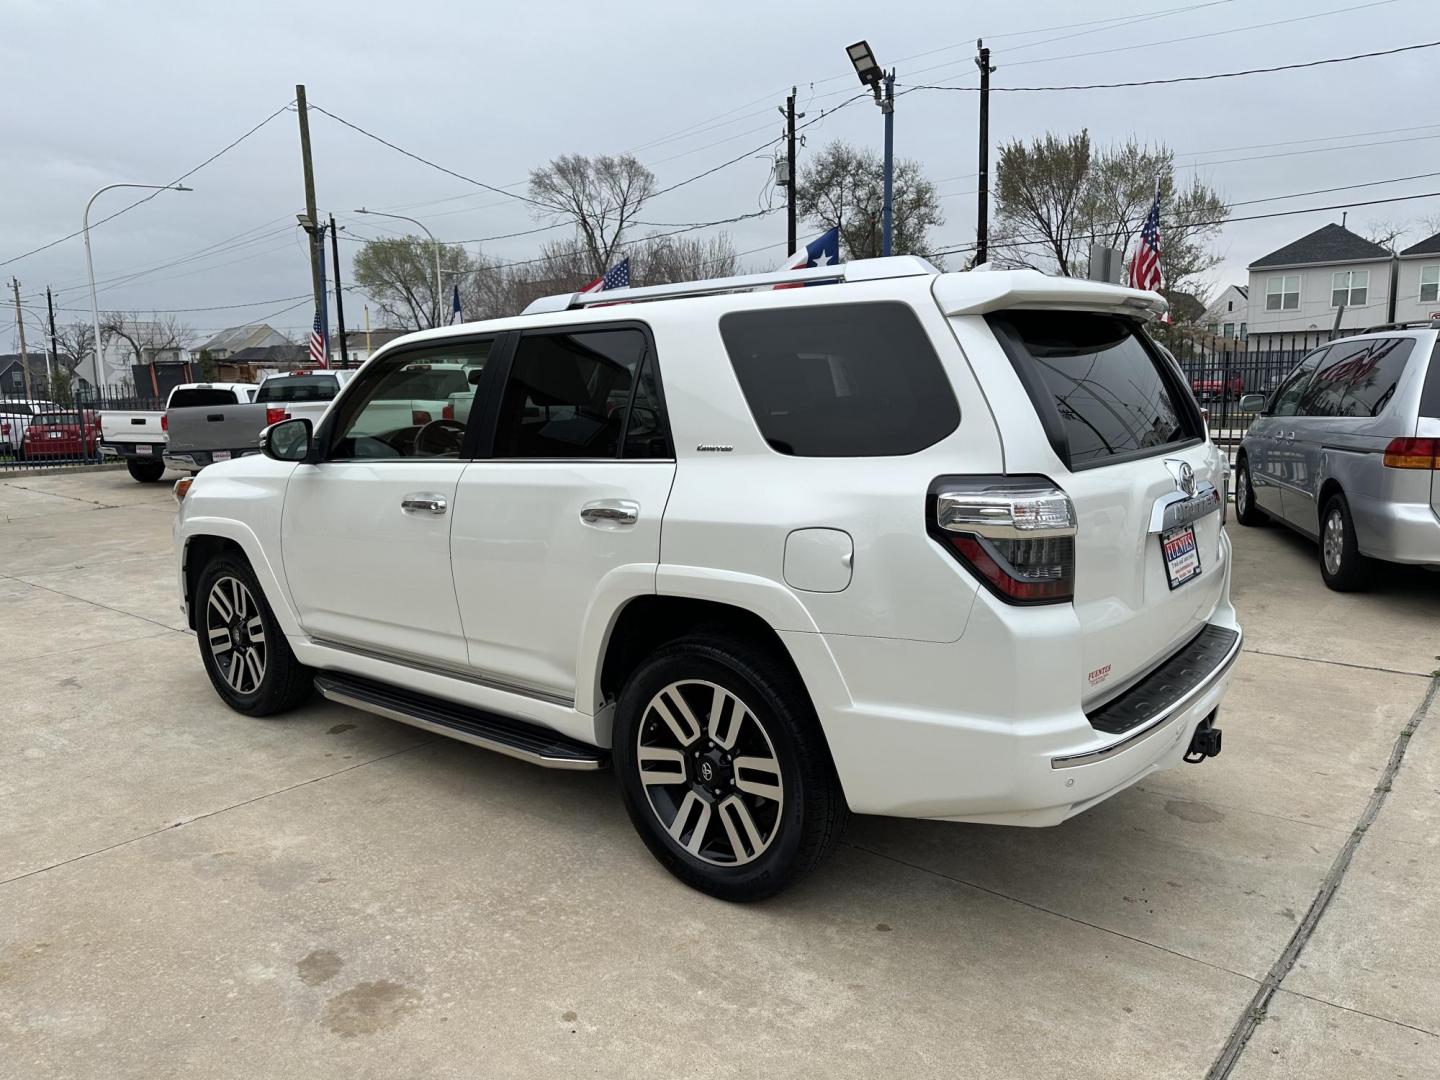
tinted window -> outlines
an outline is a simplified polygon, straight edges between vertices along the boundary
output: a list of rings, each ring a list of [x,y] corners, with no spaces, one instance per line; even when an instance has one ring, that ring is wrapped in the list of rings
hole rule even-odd
[[[9,415],[29,416],[33,414],[30,406],[22,404],[4,403],[0,401],[0,414]]]
[[[626,456],[657,456],[651,452],[640,454],[663,430],[657,395],[648,399],[638,391],[637,377],[647,356],[647,337],[636,328],[567,333],[525,334],[518,344],[500,406],[493,456],[508,458],[617,458],[633,400],[638,398],[633,439],[634,453]],[[663,444],[661,456],[668,456],[668,444]]]
[[[74,412],[68,413],[53,413],[37,415],[33,422],[38,425],[79,425],[81,421],[79,414]]]
[[[235,404],[237,400],[235,391],[227,389],[207,388],[186,388],[174,390],[167,404],[169,408],[211,407]]]
[[[1329,350],[1328,346],[1308,355],[1282,382],[1276,389],[1265,411],[1268,415],[1283,416],[1291,416],[1297,413],[1301,397],[1313,372]]]
[[[920,451],[955,431],[960,411],[942,365],[914,312],[903,303],[840,304],[729,313],[720,319],[721,334],[746,401],[760,431],[772,449],[783,454],[818,457],[903,455]]]
[[[1136,322],[1103,314],[1015,311],[991,318],[992,323],[1013,350],[1020,350],[1052,399],[1069,446],[1069,463],[1072,467],[1173,444],[1197,436],[1180,386],[1169,367],[1142,341]]]
[[[330,460],[420,458],[459,458],[478,385],[491,351],[490,341],[425,350],[406,350],[381,358],[356,379],[337,407]]]
[[[672,458],[673,452],[665,426],[657,375],[657,365],[653,354],[646,354],[631,402],[622,455],[626,458]]]
[[[1368,417],[1378,415],[1392,398],[1413,346],[1412,339],[1369,339],[1361,341],[1346,341],[1333,345],[1320,364],[1299,403],[1298,414],[1329,417]]]
[[[1440,418],[1440,337],[1437,340],[1430,357],[1426,379],[1422,392],[1418,415],[1430,418]]]
[[[334,375],[314,375],[310,376],[290,376],[269,379],[261,385],[255,400],[259,402],[294,402],[327,401],[333,399],[338,389],[338,381]]]

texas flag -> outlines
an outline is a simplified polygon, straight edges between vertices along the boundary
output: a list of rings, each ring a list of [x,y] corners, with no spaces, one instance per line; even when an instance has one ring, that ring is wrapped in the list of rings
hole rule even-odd
[[[782,271],[818,267],[832,266],[839,263],[839,230],[837,226],[827,231],[790,256],[777,270]],[[800,287],[803,283],[798,283],[778,285],[774,288],[787,288]]]

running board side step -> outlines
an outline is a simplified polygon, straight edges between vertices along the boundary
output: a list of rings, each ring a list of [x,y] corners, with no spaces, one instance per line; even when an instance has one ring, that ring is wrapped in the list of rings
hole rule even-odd
[[[329,700],[488,749],[541,767],[569,770],[594,771],[607,766],[609,753],[542,727],[373,680],[334,672],[323,672],[314,678],[316,690]]]

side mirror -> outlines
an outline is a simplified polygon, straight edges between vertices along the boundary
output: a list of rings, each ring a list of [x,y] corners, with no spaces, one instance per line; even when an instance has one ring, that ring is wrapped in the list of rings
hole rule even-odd
[[[295,418],[281,421],[266,427],[260,433],[260,447],[265,456],[279,461],[298,462],[304,460],[308,453],[312,434],[311,421],[306,418]]]
[[[1266,398],[1265,394],[1253,393],[1241,395],[1238,405],[1239,410],[1243,412],[1259,413],[1264,409]]]
[[[478,386],[482,379],[484,372],[484,368],[471,368],[467,374],[467,380],[470,386]]]

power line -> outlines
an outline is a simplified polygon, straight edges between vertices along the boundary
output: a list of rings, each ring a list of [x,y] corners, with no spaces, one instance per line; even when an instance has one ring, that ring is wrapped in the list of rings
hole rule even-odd
[[[139,199],[94,223],[90,228],[94,229],[157,197],[162,191],[175,186],[204,168],[253,135],[290,107],[293,102],[279,108],[227,145],[172,181],[167,186]],[[82,229],[0,262],[0,266],[8,265],[82,235]]]
[[[1085,84],[1046,86],[991,86],[991,92],[1039,92],[1121,88],[1209,81],[1308,68],[1393,55],[1440,46],[1440,40],[1369,52],[1281,65],[1199,75],[1098,84]],[[908,87],[905,92],[924,90],[955,91],[977,91],[979,86],[943,86],[922,84]]]

